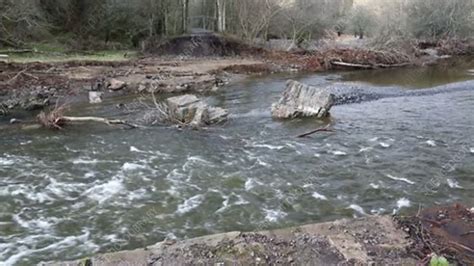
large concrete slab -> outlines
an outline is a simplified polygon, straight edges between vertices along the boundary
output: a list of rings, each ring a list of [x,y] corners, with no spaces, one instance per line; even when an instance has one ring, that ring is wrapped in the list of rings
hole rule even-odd
[[[390,216],[372,216],[358,219],[346,219],[333,222],[314,224],[291,228],[247,233],[233,232],[201,237],[177,242],[171,241],[165,241],[143,249],[98,255],[92,258],[70,262],[48,263],[43,265],[65,266],[80,265],[106,266],[119,265],[238,265],[384,265],[416,265],[416,261],[408,256],[407,249],[410,244],[404,231],[397,228],[395,223]]]

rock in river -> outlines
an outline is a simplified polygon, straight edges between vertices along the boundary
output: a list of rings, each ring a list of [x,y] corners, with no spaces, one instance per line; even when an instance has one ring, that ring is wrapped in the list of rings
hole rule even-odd
[[[275,118],[284,118],[315,117],[322,118],[328,116],[330,110],[334,103],[335,96],[325,89],[311,86],[296,81],[290,80],[287,83],[286,88],[280,101],[272,105],[272,116]]]
[[[89,102],[92,104],[97,104],[102,102],[102,99],[103,93],[98,91],[89,91]]]
[[[185,95],[168,98],[166,102],[168,110],[168,114],[171,120],[178,121],[181,123],[188,124],[194,127],[219,123],[225,121],[228,115],[228,111],[224,109],[217,107],[212,107],[205,103],[194,95],[187,94]]]
[[[113,78],[109,80],[107,84],[107,89],[114,91],[117,91],[123,89],[127,86],[127,83],[123,81],[116,79]]]

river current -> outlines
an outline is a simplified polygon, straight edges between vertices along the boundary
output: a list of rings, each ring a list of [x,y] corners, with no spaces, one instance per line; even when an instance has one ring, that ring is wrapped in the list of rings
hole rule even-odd
[[[472,89],[430,96],[389,98],[365,103],[335,106],[328,121],[310,119],[287,121],[272,120],[269,108],[280,96],[288,76],[268,76],[249,79],[223,88],[217,95],[207,97],[208,102],[230,110],[230,120],[224,125],[197,131],[164,127],[130,130],[116,129],[101,125],[75,126],[63,131],[3,129],[0,133],[0,261],[7,265],[28,265],[42,261],[67,260],[88,256],[95,253],[138,248],[171,238],[181,239],[234,230],[259,230],[332,220],[339,218],[414,211],[421,207],[456,202],[474,206],[474,80]],[[401,86],[406,89],[424,89],[437,85],[474,79],[472,60],[452,71],[440,70],[434,67],[415,70],[387,70],[374,72],[326,73],[290,77],[309,84],[318,85],[334,82],[354,82],[374,87]],[[78,106],[73,111],[79,115],[113,115],[117,100],[111,100],[100,107]],[[302,139],[295,136],[332,122],[334,132],[323,132]]]

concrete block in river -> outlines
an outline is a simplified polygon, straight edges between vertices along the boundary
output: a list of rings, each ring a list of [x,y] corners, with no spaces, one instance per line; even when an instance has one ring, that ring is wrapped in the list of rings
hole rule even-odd
[[[181,96],[172,97],[167,99],[167,103],[169,111],[170,116],[175,119],[184,123],[192,121],[193,118],[197,110],[203,103],[194,95],[185,95]]]
[[[279,102],[272,105],[272,116],[275,118],[281,118],[285,119],[303,117],[315,117],[322,118],[328,116],[329,112],[335,101],[335,96],[325,89],[311,86],[296,81],[290,80],[287,83],[286,88]]]
[[[103,93],[98,91],[89,91],[89,102],[92,104],[97,104],[102,102],[102,97]]]
[[[169,116],[173,122],[174,119],[182,123],[189,124],[195,127],[206,125],[214,124],[225,121],[228,115],[228,111],[224,109],[217,107],[212,107],[208,105],[194,95],[187,94],[189,95],[176,96],[167,99],[166,102],[168,109]]]

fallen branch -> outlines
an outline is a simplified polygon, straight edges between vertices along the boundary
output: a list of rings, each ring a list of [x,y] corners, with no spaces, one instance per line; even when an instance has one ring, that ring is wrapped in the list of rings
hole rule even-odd
[[[334,130],[329,128],[330,126],[331,125],[327,125],[326,127],[316,129],[311,131],[297,136],[297,138],[303,138],[314,134],[318,132],[334,132]]]
[[[356,64],[344,62],[342,61],[332,61],[331,64],[338,66],[348,67],[359,68],[368,69],[372,69],[375,67],[372,65]]]
[[[16,79],[28,70],[28,67],[25,68],[17,73],[14,77],[7,81],[7,84],[12,84],[10,83],[16,80]]]
[[[123,120],[113,120],[105,118],[99,117],[78,117],[63,116],[56,118],[55,124],[63,124],[67,122],[93,122],[104,123],[108,125],[123,125],[127,126],[131,128],[139,128],[140,126],[133,124]]]
[[[474,250],[469,247],[457,242],[451,241],[449,241],[449,243],[455,245],[460,248],[464,251],[466,251],[472,254],[474,254]],[[467,255],[469,254],[464,254]]]
[[[395,68],[408,66],[413,64],[409,63],[401,63],[399,64],[377,64],[376,66],[380,68]]]
[[[474,231],[470,231],[466,232],[460,235],[462,236],[471,235],[469,234],[474,234]]]
[[[20,48],[21,46],[22,45],[12,40],[3,38],[0,38],[0,43],[5,44],[3,45],[9,46],[15,48]]]
[[[30,49],[23,49],[19,50],[4,50],[0,51],[0,53],[7,54],[16,54],[31,53],[35,52],[34,50]]]
[[[23,72],[22,74],[31,78],[36,79],[34,80],[39,80],[39,77],[33,75],[27,72]]]
[[[331,64],[338,66],[348,67],[357,68],[367,69],[386,68],[392,68],[403,67],[411,65],[411,63],[390,64],[372,64],[374,65],[359,64],[349,63],[341,61],[332,61]]]
[[[64,116],[63,114],[66,109],[65,105],[58,106],[60,105],[56,104],[55,108],[49,112],[41,112],[37,117],[41,125],[48,128],[61,130],[67,123],[82,122],[92,122],[103,123],[109,125],[123,125],[127,126],[131,128],[139,128],[140,126],[133,124],[123,120],[102,118],[103,117],[76,117]]]

